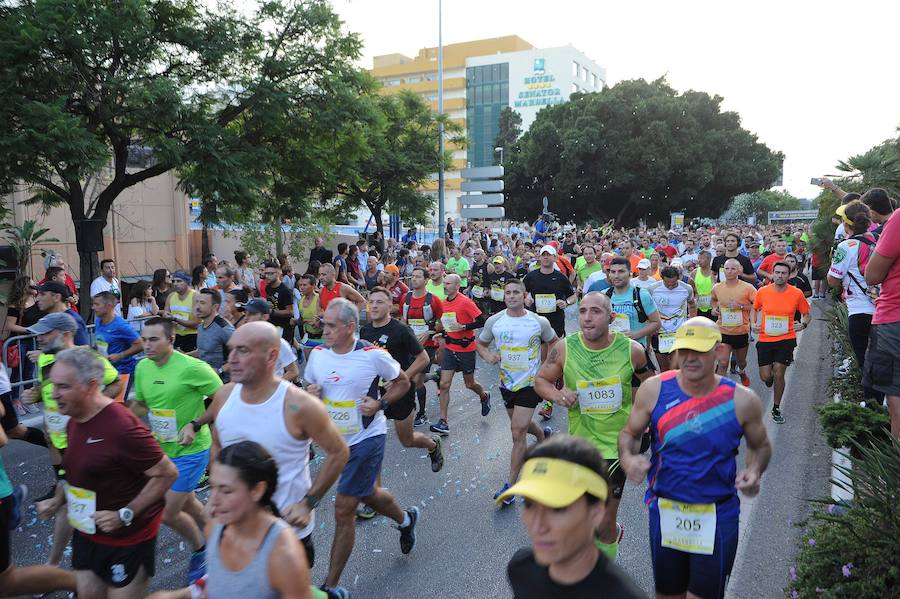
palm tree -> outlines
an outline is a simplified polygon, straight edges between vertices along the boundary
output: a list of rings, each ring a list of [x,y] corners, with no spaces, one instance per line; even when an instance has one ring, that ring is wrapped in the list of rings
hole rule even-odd
[[[6,242],[14,249],[17,270],[21,273],[29,272],[30,261],[33,248],[37,243],[59,243],[57,238],[43,237],[49,232],[50,228],[38,228],[36,221],[26,220],[21,227],[16,226],[8,227],[5,232]]]

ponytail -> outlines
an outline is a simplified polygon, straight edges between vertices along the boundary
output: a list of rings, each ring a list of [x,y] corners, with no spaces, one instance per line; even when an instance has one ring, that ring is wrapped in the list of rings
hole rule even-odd
[[[221,464],[234,468],[237,472],[240,479],[250,488],[254,487],[260,482],[266,482],[266,489],[259,501],[259,505],[271,511],[276,517],[280,517],[280,513],[272,500],[278,481],[278,468],[274,459],[264,447],[254,441],[241,441],[223,448],[218,455],[216,461]]]

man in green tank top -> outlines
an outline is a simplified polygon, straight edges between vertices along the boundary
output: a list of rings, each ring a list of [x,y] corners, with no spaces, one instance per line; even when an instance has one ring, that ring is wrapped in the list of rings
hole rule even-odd
[[[689,281],[695,292],[697,308],[697,315],[713,320],[711,306],[711,295],[715,274],[711,267],[712,256],[709,251],[703,250],[698,255],[698,266],[691,274]]]
[[[616,517],[624,486],[625,474],[619,466],[617,440],[629,417],[632,406],[633,387],[654,373],[648,364],[646,352],[641,344],[610,328],[614,316],[610,299],[604,293],[592,292],[584,296],[579,308],[579,332],[568,335],[553,345],[535,380],[535,390],[544,399],[568,408],[569,434],[589,440],[601,453],[606,461],[610,477],[611,495],[608,499],[606,513],[597,532],[598,547],[611,559],[615,559],[621,535]],[[557,389],[556,382],[559,378],[563,378],[563,389]]]

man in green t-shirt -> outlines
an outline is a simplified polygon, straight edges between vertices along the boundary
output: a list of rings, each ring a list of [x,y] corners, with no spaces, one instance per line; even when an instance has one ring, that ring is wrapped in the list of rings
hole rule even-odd
[[[602,265],[597,259],[595,248],[589,244],[585,244],[582,254],[576,261],[575,267],[577,278],[578,290],[583,293],[587,289],[584,289],[584,284],[590,275],[603,269]]]
[[[461,255],[459,246],[455,245],[450,247],[451,256],[446,265],[446,269],[449,274],[457,274],[461,279],[461,289],[467,288],[468,284],[468,277],[471,269],[470,264],[466,258]]]
[[[193,551],[188,568],[188,583],[192,583],[204,575],[206,568],[204,530],[206,522],[203,506],[194,494],[194,490],[207,469],[211,439],[208,425],[198,426],[195,421],[205,412],[204,398],[211,397],[222,385],[222,381],[214,370],[203,361],[174,350],[175,335],[174,326],[170,320],[155,317],[145,321],[141,336],[146,359],[140,361],[135,369],[135,399],[130,406],[138,417],[148,416],[153,434],[166,454],[178,466],[179,477],[166,494],[163,522],[175,530],[191,544]]]

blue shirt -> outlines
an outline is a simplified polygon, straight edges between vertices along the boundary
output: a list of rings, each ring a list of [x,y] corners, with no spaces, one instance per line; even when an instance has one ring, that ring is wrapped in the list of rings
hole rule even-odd
[[[588,289],[584,292],[585,294],[593,292],[603,292],[611,286],[610,282],[606,278],[602,278],[593,282]]]
[[[624,314],[628,316],[631,331],[637,331],[645,325],[638,320],[637,310],[634,305],[633,285],[629,285],[627,291],[621,294],[614,290],[611,299],[614,312],[618,314]],[[645,312],[648,316],[654,314],[657,310],[655,303],[648,291],[644,289],[639,289],[639,297]],[[636,340],[646,347],[646,336]]]
[[[105,356],[121,353],[129,349],[138,336],[132,327],[121,317],[117,315],[106,325],[100,319],[96,321],[95,333],[99,352]],[[128,356],[113,365],[120,374],[132,374],[137,360],[134,356]]]
[[[74,318],[78,327],[74,335],[74,344],[77,346],[86,346],[90,345],[90,339],[88,335],[85,323],[79,313],[73,309],[70,308],[65,311]]]

